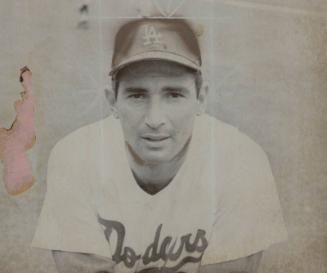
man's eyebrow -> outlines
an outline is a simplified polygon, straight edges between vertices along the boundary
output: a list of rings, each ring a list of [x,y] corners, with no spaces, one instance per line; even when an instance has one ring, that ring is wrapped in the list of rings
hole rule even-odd
[[[182,86],[167,86],[162,89],[165,91],[170,92],[174,91],[176,92],[180,92],[186,94],[190,92],[188,89]]]
[[[144,93],[149,91],[144,88],[140,87],[128,87],[124,89],[124,93]]]

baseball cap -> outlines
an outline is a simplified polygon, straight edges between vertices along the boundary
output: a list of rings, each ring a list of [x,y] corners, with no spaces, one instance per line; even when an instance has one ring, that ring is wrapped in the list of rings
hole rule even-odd
[[[198,40],[194,32],[186,20],[180,19],[143,18],[128,22],[121,27],[117,33],[115,39],[114,51],[112,59],[112,69],[109,75],[114,76],[119,70],[132,63],[147,60],[162,60],[169,61],[180,64],[195,70],[200,70],[202,62],[200,49]]]

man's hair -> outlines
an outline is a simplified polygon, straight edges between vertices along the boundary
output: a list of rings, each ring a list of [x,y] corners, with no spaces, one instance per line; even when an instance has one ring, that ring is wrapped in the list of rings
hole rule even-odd
[[[196,91],[196,95],[198,96],[202,87],[202,81],[203,83],[202,74],[200,70],[195,70],[191,68],[175,63],[167,61],[161,60],[146,60],[128,65],[119,71],[111,78],[112,80],[112,86],[115,96],[116,99],[118,95],[119,84],[121,79],[121,77],[125,72],[131,73],[135,73],[135,78],[138,74],[134,72],[134,68],[136,64],[137,65],[141,63],[158,62],[163,63],[172,64],[179,67],[182,74],[183,73],[188,73],[193,75],[194,76]],[[173,69],[169,69],[169,64],[165,70],[164,68],[164,72],[168,74],[174,75],[175,74]]]

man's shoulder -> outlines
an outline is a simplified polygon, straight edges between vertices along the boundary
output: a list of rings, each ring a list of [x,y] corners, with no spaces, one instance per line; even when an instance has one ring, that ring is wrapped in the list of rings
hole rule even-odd
[[[51,154],[52,156],[60,154],[65,154],[63,155],[68,156],[72,153],[79,153],[88,152],[93,149],[93,150],[98,148],[102,145],[104,140],[106,139],[106,145],[111,145],[115,138],[114,136],[116,131],[120,128],[118,128],[119,125],[112,116],[110,116],[79,128],[70,133],[58,141],[52,149]]]
[[[215,117],[214,117],[207,114],[203,116],[202,120],[206,125],[208,134],[213,136],[214,146],[219,149],[223,148],[227,152],[233,152],[240,156],[240,155],[255,156],[262,157],[266,157],[266,154],[260,145],[249,136],[245,133],[235,126],[225,122]]]
[[[260,146],[246,134],[235,127],[215,119],[211,121],[214,125],[214,139],[216,146],[210,160],[214,161],[212,173],[210,175],[213,179],[214,193],[217,200],[215,204],[217,219],[214,232],[207,250],[202,260],[203,264],[219,263],[228,260],[235,260],[263,250],[272,244],[279,242],[285,239],[285,230],[283,221],[277,192],[273,176],[267,155]],[[226,238],[233,238],[233,240],[226,240]]]

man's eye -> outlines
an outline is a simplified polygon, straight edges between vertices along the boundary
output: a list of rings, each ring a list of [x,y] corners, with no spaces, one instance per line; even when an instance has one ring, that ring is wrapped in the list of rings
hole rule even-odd
[[[168,97],[173,98],[180,98],[185,96],[181,93],[179,92],[178,92],[169,92],[167,95]]]
[[[132,94],[128,95],[128,98],[135,99],[141,99],[145,98],[145,94],[138,93],[136,94]]]

